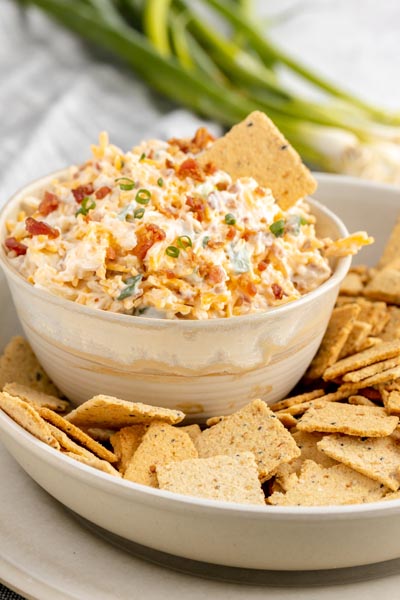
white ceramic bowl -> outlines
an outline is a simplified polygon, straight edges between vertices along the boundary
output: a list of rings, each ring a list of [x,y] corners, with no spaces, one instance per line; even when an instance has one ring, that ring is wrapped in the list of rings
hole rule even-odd
[[[2,441],[27,473],[52,495],[74,511],[102,528],[127,539],[161,551],[191,559],[231,566],[260,569],[293,570],[312,570],[356,566],[400,557],[400,501],[336,507],[262,507],[215,502],[176,495],[114,478],[73,461],[33,438],[0,411],[0,433]],[[334,176],[320,176],[319,196],[323,202],[337,212],[351,229],[366,228],[377,240],[375,245],[367,249],[361,258],[374,265],[400,210],[400,193],[398,189]],[[11,334],[17,332],[17,325],[3,277],[0,272],[0,347],[4,346]]]
[[[5,221],[17,212],[22,198],[44,188],[55,176],[62,177],[64,172],[59,172],[25,187],[13,197],[3,210],[0,217],[0,263],[5,272],[23,329],[42,365],[64,394],[75,403],[81,403],[97,393],[108,394],[131,400],[183,410],[199,419],[232,412],[256,397],[271,403],[287,394],[302,376],[318,347],[325,329],[342,280],[350,266],[350,258],[340,259],[335,266],[333,276],[317,289],[294,302],[259,314],[206,321],[185,321],[154,319],[115,314],[86,307],[53,295],[29,284],[8,262],[2,243],[6,235]],[[342,237],[347,233],[343,223],[327,209],[313,200],[312,209],[318,220],[319,236]]]

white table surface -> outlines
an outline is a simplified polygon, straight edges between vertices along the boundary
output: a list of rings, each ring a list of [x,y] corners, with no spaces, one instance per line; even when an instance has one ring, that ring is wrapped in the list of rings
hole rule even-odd
[[[77,39],[50,22],[34,9],[23,18],[12,0],[0,0],[0,206],[19,185],[68,164],[84,160],[99,131],[108,130],[113,142],[126,149],[147,136],[189,135],[199,122],[194,116],[153,95],[128,71],[104,62]],[[1,448],[0,457],[0,546],[2,550],[0,565],[0,578],[11,583],[10,568],[4,560],[15,561],[16,568],[57,583],[67,591],[74,590],[74,598],[104,600],[145,598],[149,600],[162,598],[221,599],[255,598],[310,600],[357,600],[394,599],[399,596],[400,560],[364,568],[303,577],[266,575],[262,585],[248,587],[234,583],[211,581],[175,572],[134,557],[98,538],[79,524],[13,464],[12,460]],[[286,0],[275,3],[259,1],[260,9],[277,11],[287,7],[297,7],[291,18],[274,29],[275,39],[297,56],[371,102],[394,108],[400,108],[400,4],[399,0]],[[13,585],[27,592],[30,583],[23,577],[19,587],[13,579]]]

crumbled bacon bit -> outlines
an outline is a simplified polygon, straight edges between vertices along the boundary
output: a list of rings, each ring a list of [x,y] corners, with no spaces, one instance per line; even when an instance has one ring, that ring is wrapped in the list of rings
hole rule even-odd
[[[257,288],[253,281],[250,278],[248,274],[243,274],[238,278],[238,282],[241,289],[249,296],[255,296],[257,293]]]
[[[90,183],[90,184],[79,186],[71,191],[77,203],[81,203],[85,197],[90,196],[94,191],[93,184]]]
[[[27,232],[33,236],[38,235],[47,235],[51,239],[55,239],[60,235],[60,231],[50,226],[46,223],[42,221],[38,221],[32,217],[28,217],[25,221],[25,225]]]
[[[236,229],[233,225],[229,225],[228,227],[228,231],[226,236],[227,240],[231,240],[230,241],[234,239],[236,234]]]
[[[102,200],[100,199],[102,199],[106,196],[111,193],[112,189],[107,186],[101,186],[95,193],[96,199]]]
[[[266,270],[268,266],[268,262],[264,260],[263,260],[258,263],[258,270],[261,272]]]
[[[143,261],[149,249],[156,243],[165,239],[166,235],[164,231],[161,228],[154,224],[145,224],[141,230],[137,234],[137,243],[135,247],[132,252],[138,259]]]
[[[106,249],[106,259],[110,261],[112,261],[116,259],[117,254],[114,248],[110,246]]]
[[[273,283],[271,287],[275,298],[279,300],[281,300],[284,294],[283,290],[279,284]]]
[[[200,182],[204,181],[204,174],[200,166],[194,158],[188,158],[180,164],[176,171],[177,176],[182,179],[189,177],[195,180]]]
[[[166,168],[173,169],[175,168],[175,164],[174,163],[171,159],[167,158],[166,157],[165,164]]]
[[[198,197],[188,196],[186,198],[186,205],[190,207],[191,210],[194,214],[197,220],[201,222],[205,219],[205,205],[204,200]]]
[[[202,264],[199,268],[199,273],[201,277],[214,284],[221,283],[224,279],[225,274],[223,268],[216,265]]]
[[[11,251],[15,252],[17,256],[24,255],[26,254],[27,250],[27,246],[21,242],[17,241],[15,237],[10,237],[5,240],[5,245],[8,250]]]
[[[171,146],[175,146],[179,148],[182,152],[187,153],[191,153],[196,154],[206,148],[209,143],[215,140],[215,137],[204,127],[199,127],[194,136],[191,140],[182,138],[172,138],[167,141]]]
[[[174,279],[176,277],[173,271],[168,270],[167,269],[166,274],[167,279]]]
[[[223,181],[216,183],[216,187],[218,191],[226,191],[228,187],[228,183],[224,181]]]
[[[265,194],[265,190],[260,186],[257,186],[254,191],[255,194],[258,195],[263,196]]]
[[[45,191],[44,196],[38,207],[38,211],[41,215],[46,216],[57,209],[59,205],[59,199],[57,195],[48,191]]]
[[[203,169],[206,175],[213,175],[217,170],[216,166],[211,162],[207,162]]]
[[[225,244],[223,241],[209,240],[208,239],[207,246],[212,249],[216,249],[223,248]]]

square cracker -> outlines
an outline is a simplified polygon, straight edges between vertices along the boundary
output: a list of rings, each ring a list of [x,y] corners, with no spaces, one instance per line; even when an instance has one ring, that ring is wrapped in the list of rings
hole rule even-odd
[[[11,396],[6,392],[0,392],[0,408],[17,423],[36,438],[56,449],[60,448],[59,444],[52,434],[52,433],[46,422],[42,419],[34,407],[20,398]]]
[[[102,460],[95,456],[90,457],[72,452],[64,452],[63,454],[81,463],[106,473],[117,477],[121,477],[120,473],[111,465],[108,461]]]
[[[339,355],[339,359],[352,355],[358,352],[365,341],[371,332],[372,328],[372,325],[363,321],[355,320],[351,333],[347,339]]]
[[[290,407],[296,405],[313,400],[324,395],[325,391],[322,389],[318,389],[309,392],[286,398],[271,405],[268,407],[273,411],[280,411]]]
[[[370,378],[379,374],[395,368],[400,365],[400,355],[380,362],[376,362],[372,364],[357,370],[346,373],[343,377],[343,382],[365,382],[365,380],[370,380]],[[396,375],[392,378],[395,379]],[[381,383],[379,380],[377,383]],[[375,385],[375,382],[374,383],[371,385]]]
[[[156,469],[160,489],[164,489],[176,493],[193,496],[237,503],[265,505],[265,500],[258,476],[258,471],[253,454],[249,452],[245,452],[229,456],[217,456],[206,458],[191,459],[164,465],[157,465]]]
[[[325,468],[310,460],[306,460],[302,466],[300,474],[297,480],[286,493],[275,492],[266,500],[271,505],[304,506],[342,505],[349,504],[372,502],[382,499],[387,491],[381,484],[365,476],[342,464],[336,465],[329,468]]]
[[[149,425],[139,424],[121,428],[118,432],[114,432],[110,439],[114,452],[118,459],[118,467],[120,472],[124,475],[127,465],[141,443],[143,436],[147,430],[148,426]]]
[[[386,410],[389,414],[400,415],[400,391],[392,390],[387,393],[384,397],[384,405]]]
[[[390,416],[387,414],[384,408],[356,405],[332,403],[327,403],[321,407],[312,407],[302,416],[297,425],[298,430],[312,432],[316,431],[330,433],[343,433],[356,436],[383,437],[391,434],[398,424],[398,417]]]
[[[323,379],[327,381],[335,379],[344,375],[345,373],[359,369],[380,361],[400,355],[400,340],[392,340],[394,341],[383,342],[356,354],[340,360],[330,367],[329,366],[323,374]]]
[[[160,421],[154,421],[149,426],[147,431],[143,437],[140,445],[128,463],[125,471],[124,478],[134,482],[154,487],[158,487],[158,483],[156,473],[156,466],[159,465],[198,457],[198,453],[191,439],[187,433],[179,428]]]
[[[384,341],[388,341],[396,339],[400,339],[400,308],[391,305],[388,309],[389,319],[380,335],[381,339]]]
[[[66,420],[65,418],[51,410],[44,407],[41,408],[38,408],[38,412],[43,419],[55,426],[72,438],[79,444],[85,447],[98,457],[110,462],[116,462],[118,457],[85,433],[80,429]]]
[[[197,446],[200,458],[207,458],[218,455],[231,455],[246,451],[253,452],[259,471],[259,477],[263,482],[276,473],[278,466],[282,463],[287,462],[300,455],[300,451],[291,435],[280,422],[276,416],[262,400],[255,400],[239,411],[229,416],[209,429],[203,431],[197,442]]]
[[[311,460],[320,465],[328,468],[338,463],[318,449],[317,444],[324,436],[324,434],[318,433],[312,433],[301,431],[297,431],[293,433],[293,437],[301,452],[301,455],[290,462],[280,465],[276,474],[276,480],[283,490],[287,491],[291,485],[297,481],[297,477],[300,473],[301,467],[306,460]]]
[[[117,429],[136,424],[145,423],[149,423],[154,420],[163,421],[170,424],[175,424],[181,422],[185,416],[183,412],[139,403],[122,400],[117,398],[105,395],[98,395],[79,406],[65,417],[68,421],[78,426]]]
[[[6,347],[3,354],[0,358],[0,392],[7,383],[16,382],[54,396],[58,396],[58,391],[55,385],[51,381],[39,363],[28,342],[23,337],[17,336],[12,338]]]
[[[54,437],[60,445],[60,450],[63,452],[72,452],[84,456],[91,459],[93,458],[97,458],[92,452],[81,446],[68,437],[66,433],[61,430],[50,423],[47,423]]]
[[[47,394],[43,392],[27,386],[15,382],[7,383],[2,390],[13,396],[17,396],[28,403],[38,407],[46,407],[57,412],[63,412],[69,408],[70,404],[67,400],[62,400],[55,396]]]
[[[365,288],[364,292],[365,296],[373,299],[391,303],[393,304],[400,305],[400,270],[388,267],[381,271],[377,271]]]
[[[400,462],[400,443],[390,436],[379,438],[357,437],[342,435],[327,435],[317,444],[318,448],[328,456],[340,462],[362,474],[372,479],[381,483],[394,491],[398,490],[400,486],[400,474],[399,470]]]
[[[315,191],[317,186],[316,180],[302,162],[300,157],[268,117],[263,112],[255,111],[249,115],[245,120],[235,126],[224,136],[218,139],[207,149],[196,158],[202,167],[211,162],[217,169],[221,169],[229,173],[233,180],[243,177],[253,177],[259,185],[269,188],[279,205],[285,210],[295,204],[297,200]]]
[[[371,324],[371,336],[378,336],[384,328],[390,317],[387,308],[386,302],[378,301],[371,301],[364,298],[357,298],[356,304],[357,303],[361,310],[358,317],[358,320]]]
[[[197,424],[190,424],[192,425],[188,425],[180,427],[180,429],[186,432],[192,440],[195,446],[196,446],[197,439],[198,439],[201,434],[201,430],[199,425]]]
[[[347,296],[357,296],[361,294],[363,290],[364,286],[363,278],[360,273],[350,271],[346,276],[341,284],[339,294]]]
[[[361,309],[357,304],[347,304],[333,309],[331,317],[326,331],[318,351],[313,359],[309,368],[305,375],[305,379],[309,381],[317,379],[321,377],[327,368],[334,364],[337,360],[350,334]]]

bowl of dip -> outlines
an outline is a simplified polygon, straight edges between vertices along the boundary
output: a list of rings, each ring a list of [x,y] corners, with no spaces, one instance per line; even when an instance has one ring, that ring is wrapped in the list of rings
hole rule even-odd
[[[301,199],[287,211],[280,208],[269,191],[250,178],[242,178],[235,182],[223,171],[200,169],[191,150],[182,148],[179,143],[150,140],[124,154],[103,136],[88,163],[49,175],[21,189],[3,208],[0,218],[0,258],[23,329],[42,365],[63,393],[77,405],[97,393],[179,409],[199,419],[232,412],[257,396],[270,403],[284,396],[301,378],[318,348],[328,322],[341,283],[350,265],[351,235],[343,252],[329,252],[337,240],[349,235],[341,219],[314,199]]]

